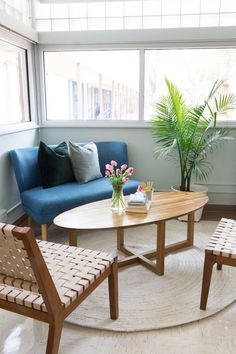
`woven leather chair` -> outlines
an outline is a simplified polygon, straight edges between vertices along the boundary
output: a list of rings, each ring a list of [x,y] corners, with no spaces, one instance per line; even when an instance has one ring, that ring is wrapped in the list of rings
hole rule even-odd
[[[200,309],[205,310],[206,308],[208,297],[211,279],[212,271],[214,264],[217,263],[217,269],[220,270],[222,269],[222,265],[236,266],[236,220],[222,218],[218,225],[205,250],[205,259],[203,275],[201,296]]]
[[[106,253],[95,251],[44,241],[37,241],[34,236],[31,229],[27,227],[23,228],[0,223],[0,308],[11,311],[45,322],[49,324],[49,329],[46,354],[56,354],[58,351],[62,328],[64,319],[107,277],[109,286],[110,316],[113,320],[118,318],[118,292],[117,269],[117,259]]]

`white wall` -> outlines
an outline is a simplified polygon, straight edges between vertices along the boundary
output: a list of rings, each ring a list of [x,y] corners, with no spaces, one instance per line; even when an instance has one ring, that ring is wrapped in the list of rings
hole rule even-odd
[[[142,180],[151,180],[155,182],[155,186],[160,190],[168,190],[170,186],[179,182],[179,175],[178,168],[171,163],[165,160],[156,160],[153,156],[153,151],[155,147],[155,142],[151,135],[151,129],[147,128],[80,128],[40,128],[40,139],[47,143],[52,144],[70,140],[74,142],[99,141],[106,140],[116,140],[125,141],[128,145],[129,161],[136,171],[135,178]],[[210,155],[210,159],[213,165],[213,170],[207,181],[206,185],[209,189],[210,204],[221,204],[236,205],[236,140],[226,144]],[[231,134],[236,138],[236,128]]]
[[[22,209],[20,205],[20,198],[18,188],[15,177],[10,158],[9,153],[11,149],[34,146],[38,145],[38,129],[33,129],[31,130],[21,131],[9,134],[1,135],[0,138],[0,203],[0,209],[6,209],[8,213],[8,222],[11,223],[20,217],[23,213]]]

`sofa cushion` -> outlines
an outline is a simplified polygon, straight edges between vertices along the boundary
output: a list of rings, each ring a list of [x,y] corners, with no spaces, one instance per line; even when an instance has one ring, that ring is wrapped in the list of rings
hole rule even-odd
[[[76,182],[72,182],[65,184],[56,186],[49,189],[44,189],[40,186],[23,192],[21,195],[22,205],[25,212],[34,219],[37,223],[42,224],[46,223],[50,224],[57,215],[65,211],[78,206],[107,198],[111,198],[112,192],[112,187],[107,178],[103,177],[84,184],[79,184]],[[140,182],[135,180],[131,180],[124,185],[124,194],[127,195],[136,191]]]
[[[85,183],[92,180],[102,177],[99,164],[97,148],[95,144],[92,142],[82,146],[69,142],[70,156],[72,164],[75,177],[78,183]]]
[[[38,157],[38,161],[41,175],[42,183],[43,188],[48,188],[52,187],[69,182],[73,181],[74,177],[68,150],[67,144],[64,142],[55,147],[51,147],[42,142],[40,142]]]

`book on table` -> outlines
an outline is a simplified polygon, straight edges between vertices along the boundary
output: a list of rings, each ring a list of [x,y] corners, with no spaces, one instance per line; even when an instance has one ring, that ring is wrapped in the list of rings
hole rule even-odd
[[[126,209],[127,212],[142,213],[147,213],[150,207],[151,203],[151,201],[147,199],[146,193],[141,192],[137,192],[135,193],[130,195],[128,201]]]

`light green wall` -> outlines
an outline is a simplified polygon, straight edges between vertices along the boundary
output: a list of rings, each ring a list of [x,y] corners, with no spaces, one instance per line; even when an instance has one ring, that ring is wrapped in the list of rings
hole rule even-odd
[[[178,168],[165,160],[156,160],[153,156],[153,151],[155,147],[155,143],[151,136],[151,129],[133,128],[122,129],[112,128],[41,128],[40,133],[35,129],[0,136],[0,210],[5,208],[8,212],[8,222],[12,222],[22,215],[19,193],[9,155],[10,149],[33,146],[37,146],[39,141],[39,135],[43,141],[49,144],[55,144],[64,140],[77,142],[100,141],[104,140],[109,141],[118,140],[126,142],[128,146],[129,162],[136,169],[135,178],[142,180],[151,180],[155,182],[155,186],[160,190],[169,190],[171,185],[178,183],[179,179]],[[236,205],[236,141],[225,145],[210,156],[213,167],[213,171],[206,184],[209,189],[210,204],[223,204]],[[236,130],[231,134],[236,138]]]
[[[1,135],[0,138],[0,203],[0,210],[5,208],[8,212],[8,222],[13,222],[19,217],[23,214],[20,204],[20,198],[18,189],[13,169],[11,163],[9,153],[10,150],[13,149],[38,145],[38,129],[33,129],[9,134]]]
[[[170,186],[179,182],[179,175],[178,168],[168,161],[164,160],[156,160],[153,156],[153,151],[155,147],[154,139],[151,136],[151,129],[145,128],[98,128],[66,128],[41,128],[40,131],[41,140],[50,144],[59,143],[64,140],[70,140],[76,142],[83,142],[105,140],[117,140],[124,141],[128,144],[129,161],[136,171],[135,178],[142,180],[150,180],[154,181],[159,190],[168,190]],[[236,205],[236,141],[226,144],[210,155],[210,159],[213,165],[213,170],[207,181],[206,185],[209,189],[210,204],[223,204]],[[236,128],[231,134],[236,138]]]

